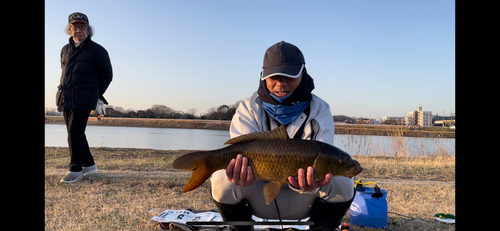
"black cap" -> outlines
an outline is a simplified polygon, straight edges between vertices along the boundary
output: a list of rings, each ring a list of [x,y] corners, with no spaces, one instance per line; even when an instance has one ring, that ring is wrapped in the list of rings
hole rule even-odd
[[[83,22],[87,24],[89,24],[88,17],[84,14],[79,12],[75,12],[70,15],[68,21],[69,19],[68,24],[71,24],[77,22]]]
[[[269,77],[276,75],[281,75],[292,78],[296,78],[300,76],[305,65],[305,61],[302,53],[295,45],[282,41],[273,45],[267,49],[264,57],[263,64],[263,69],[261,75],[261,81]]]

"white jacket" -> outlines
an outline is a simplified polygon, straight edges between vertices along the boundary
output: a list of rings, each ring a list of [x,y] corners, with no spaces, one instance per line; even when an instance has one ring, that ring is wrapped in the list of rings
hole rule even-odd
[[[231,138],[236,137],[247,133],[268,131],[266,119],[271,120],[271,119],[266,113],[262,101],[255,91],[252,96],[242,101],[233,117],[230,128],[230,134]],[[302,139],[313,140],[318,140],[333,145],[334,139],[334,123],[329,104],[320,98],[313,94],[310,104],[310,113],[307,119]],[[306,114],[304,112],[287,126],[287,130],[289,137],[293,137],[299,129],[306,118]],[[272,129],[276,128],[276,123],[272,122],[270,124]]]
[[[310,111],[309,118],[304,112],[287,126],[287,132],[290,137],[294,137],[304,121],[307,118],[302,139],[321,141],[333,145],[334,139],[334,123],[329,104],[312,93],[312,99],[310,103]],[[266,117],[271,121],[271,119],[266,113],[262,102],[256,91],[251,97],[242,101],[233,117],[230,128],[230,135],[232,139],[237,136],[254,132],[268,131]],[[329,184],[324,186],[313,192],[305,192],[289,184],[290,189],[303,194],[317,194],[317,196],[322,198],[329,203],[348,201],[354,196],[354,184],[353,180],[343,176],[332,177],[332,179]],[[219,170],[212,175],[212,179],[221,179],[217,181],[212,180],[212,188],[218,182],[229,182],[226,178],[225,170]],[[271,130],[276,127],[276,123],[270,122]],[[254,205],[254,210],[259,209],[258,205]],[[215,188],[226,188],[222,186],[215,186]],[[234,192],[226,195],[236,195]],[[211,191],[214,192],[214,187]]]

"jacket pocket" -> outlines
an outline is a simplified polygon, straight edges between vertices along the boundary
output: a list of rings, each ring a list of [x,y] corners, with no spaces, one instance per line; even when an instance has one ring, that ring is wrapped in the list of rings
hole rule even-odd
[[[75,97],[75,103],[76,105],[89,106],[95,106],[97,102],[98,94],[97,89],[93,88],[76,88]]]

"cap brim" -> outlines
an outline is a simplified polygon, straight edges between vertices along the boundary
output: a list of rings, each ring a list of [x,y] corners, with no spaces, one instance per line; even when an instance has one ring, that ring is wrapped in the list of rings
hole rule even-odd
[[[86,24],[89,24],[85,21],[81,20],[75,20],[71,22],[68,24],[72,24],[78,22],[82,22]]]
[[[280,75],[285,76],[291,78],[297,78],[301,75],[304,65],[305,64],[301,64],[297,65],[283,65],[275,66],[263,69],[262,71],[261,80],[265,80],[265,79],[276,75]]]

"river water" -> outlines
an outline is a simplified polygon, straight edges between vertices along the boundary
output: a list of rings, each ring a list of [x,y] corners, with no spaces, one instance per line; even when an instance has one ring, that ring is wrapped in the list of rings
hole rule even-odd
[[[223,143],[230,138],[228,130],[188,129],[162,128],[132,127],[100,126],[87,126],[86,131],[87,139],[91,147],[141,148],[167,150],[210,150],[224,147]],[[384,155],[391,156],[398,155],[415,157],[422,156],[446,155],[455,156],[455,139],[445,138],[388,137],[382,136],[367,136],[335,134],[334,145],[351,154],[366,155]],[[45,124],[45,146],[62,147],[68,147],[67,140],[67,133],[65,125],[53,124]]]

